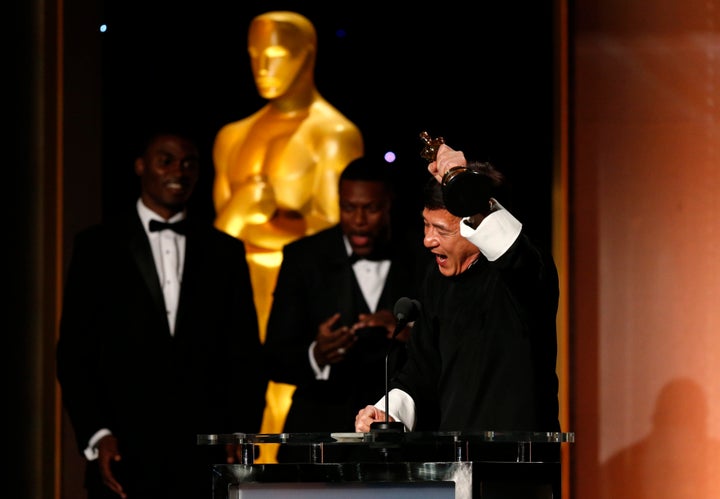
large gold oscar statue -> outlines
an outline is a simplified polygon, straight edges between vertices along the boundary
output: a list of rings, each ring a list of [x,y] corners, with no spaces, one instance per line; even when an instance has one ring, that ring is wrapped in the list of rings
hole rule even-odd
[[[262,14],[252,19],[248,34],[248,50],[257,90],[268,102],[254,114],[223,126],[216,136],[213,149],[215,176],[213,191],[217,228],[245,241],[263,342],[283,246],[300,237],[314,233],[339,221],[338,178],[343,168],[352,160],[363,155],[363,138],[358,128],[318,93],[314,78],[318,36],[313,25],[306,17],[294,12],[275,11]],[[267,402],[261,433],[281,433],[294,388],[290,385],[271,383],[267,393]],[[257,462],[276,462],[277,448],[264,445]]]

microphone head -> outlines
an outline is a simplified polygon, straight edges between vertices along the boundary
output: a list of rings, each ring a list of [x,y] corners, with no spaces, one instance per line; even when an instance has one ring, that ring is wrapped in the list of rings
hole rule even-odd
[[[407,323],[416,320],[420,312],[421,305],[419,301],[417,300],[406,297],[401,297],[395,304],[393,312],[396,319],[399,322]]]

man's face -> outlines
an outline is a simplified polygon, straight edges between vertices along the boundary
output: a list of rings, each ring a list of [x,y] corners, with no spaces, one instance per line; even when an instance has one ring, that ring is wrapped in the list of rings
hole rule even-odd
[[[383,244],[389,239],[390,229],[391,196],[384,184],[376,181],[342,180],[339,187],[340,226],[347,237],[354,252],[360,256],[367,256],[378,246]]]
[[[436,263],[441,274],[448,276],[458,275],[466,270],[479,256],[479,249],[460,234],[460,227],[461,219],[451,214],[445,209],[430,210],[426,208],[423,212],[424,228],[424,246],[430,250],[435,257]]]
[[[199,172],[199,162],[198,153],[194,145],[185,139],[171,135],[164,135],[155,139],[143,156],[137,159],[135,163],[135,171],[141,180],[141,196],[145,205],[166,219],[183,210],[195,187]]]

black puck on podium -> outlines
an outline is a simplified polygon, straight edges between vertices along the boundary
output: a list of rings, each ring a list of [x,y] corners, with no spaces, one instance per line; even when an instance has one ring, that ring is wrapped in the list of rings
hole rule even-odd
[[[404,432],[404,425],[402,422],[378,421],[370,424],[370,433],[388,433],[386,432],[400,433]]]

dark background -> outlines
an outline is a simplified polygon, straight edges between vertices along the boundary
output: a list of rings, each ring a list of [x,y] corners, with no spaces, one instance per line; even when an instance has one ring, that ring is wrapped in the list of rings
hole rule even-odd
[[[132,166],[137,139],[148,130],[171,123],[194,134],[202,150],[204,168],[192,209],[210,218],[214,217],[211,195],[213,172],[211,153],[214,136],[222,125],[246,117],[266,103],[256,92],[247,52],[247,29],[253,16],[271,10],[292,10],[308,16],[318,31],[316,82],[319,92],[361,129],[368,154],[382,154],[386,149],[397,152],[397,174],[406,187],[400,193],[401,215],[420,222],[419,188],[427,177],[426,162],[418,156],[423,144],[418,136],[423,129],[474,159],[491,161],[508,176],[513,196],[505,201],[533,234],[549,243],[551,223],[551,177],[553,157],[553,53],[552,2],[531,2],[520,9],[508,2],[440,2],[429,8],[393,5],[389,2],[319,2],[225,1],[181,2],[143,0],[104,1],[100,16],[110,29],[100,34],[102,51],[103,213],[108,216],[134,200],[137,192]]]

